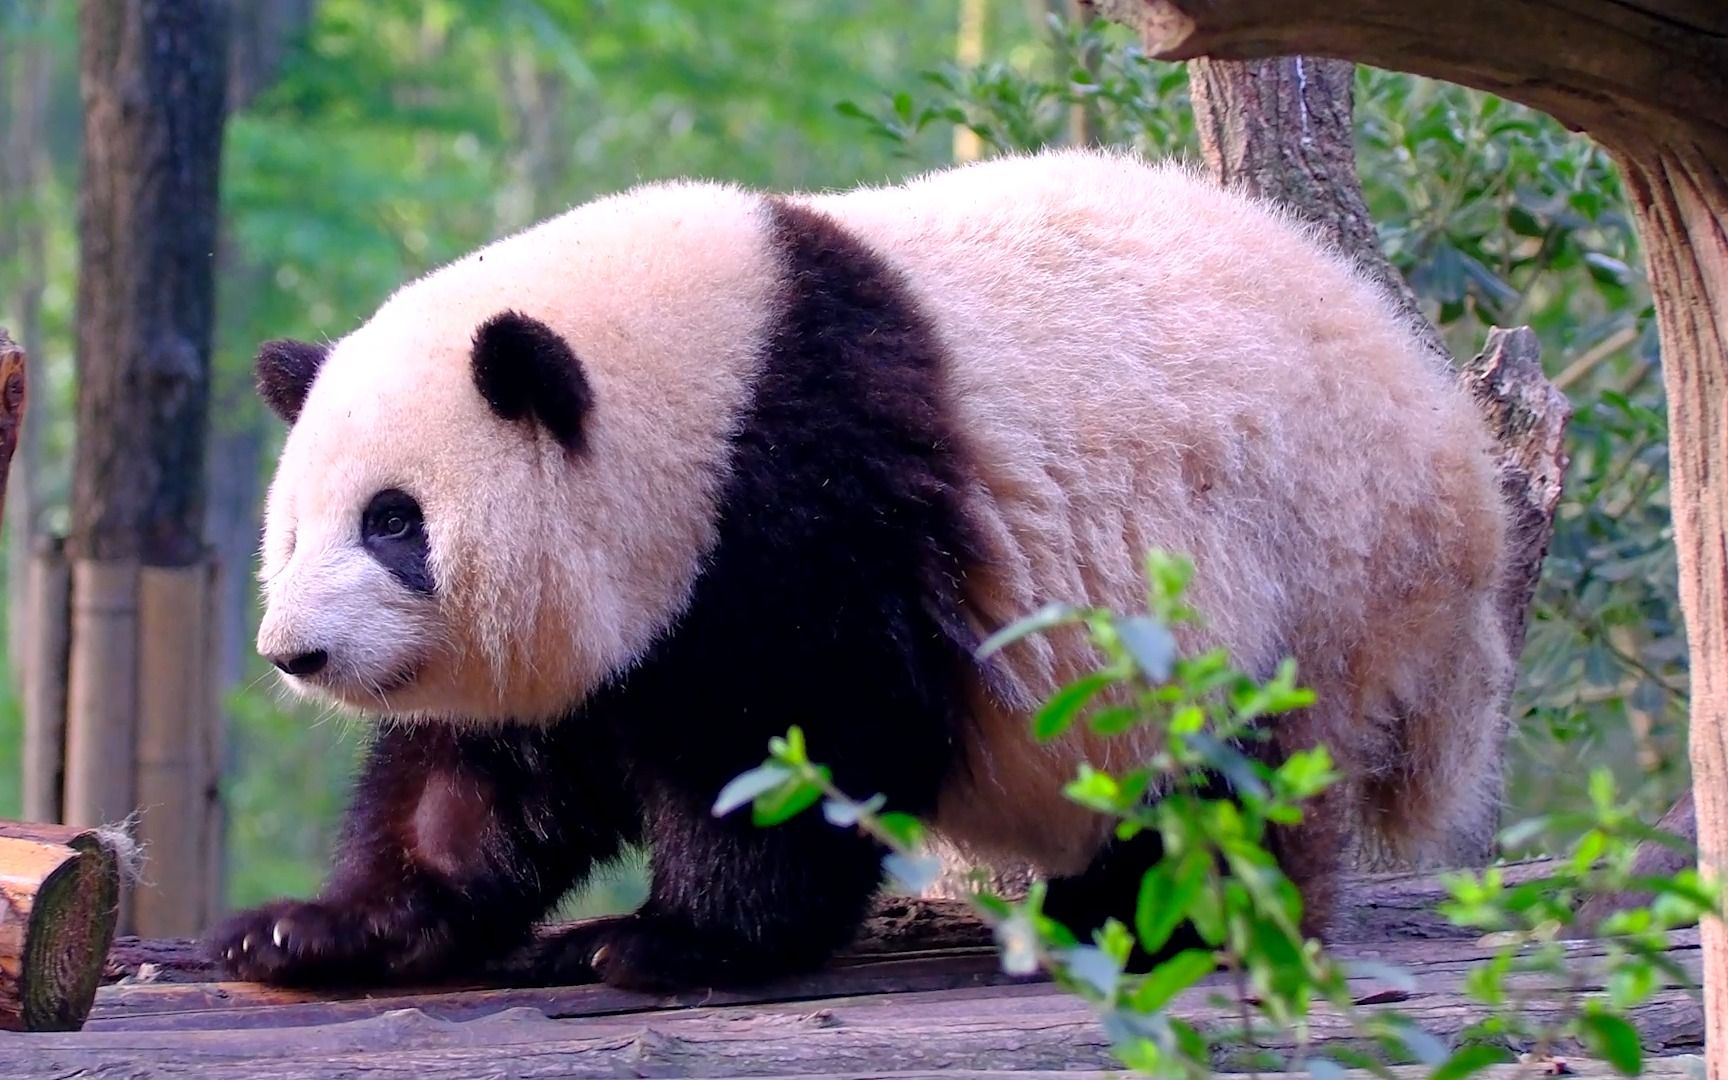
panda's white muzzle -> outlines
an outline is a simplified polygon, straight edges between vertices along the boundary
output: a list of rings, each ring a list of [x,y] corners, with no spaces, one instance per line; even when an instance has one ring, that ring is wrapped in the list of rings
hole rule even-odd
[[[407,589],[359,546],[345,545],[321,550],[300,550],[282,571],[265,584],[266,609],[257,636],[257,651],[284,674],[286,683],[299,693],[333,699],[364,708],[389,705],[388,696],[412,683],[439,637],[436,600]]]

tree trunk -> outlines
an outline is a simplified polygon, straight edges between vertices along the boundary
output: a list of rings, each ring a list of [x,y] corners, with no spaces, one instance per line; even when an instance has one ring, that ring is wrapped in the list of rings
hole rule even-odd
[[[138,807],[139,639],[171,630],[148,622],[160,605],[140,608],[139,587],[149,568],[201,568],[204,562],[205,458],[213,323],[219,174],[228,49],[225,0],[85,0],[80,9],[80,65],[84,110],[79,221],[77,441],[69,554],[73,584],[65,804],[66,820],[91,826],[129,818]],[[206,677],[195,664],[165,677],[192,680],[191,686],[152,686],[152,700],[203,702]],[[158,883],[158,887],[197,891],[203,879]],[[207,666],[202,638],[185,644]],[[131,923],[129,899],[121,914],[123,927]]]
[[[202,558],[203,469],[214,301],[214,259],[225,74],[222,0],[84,0],[80,20],[82,81],[85,109],[79,231],[77,448],[73,488],[71,555],[76,560],[138,560],[155,566],[189,566]]]
[[[1340,249],[1356,258],[1364,270],[1401,303],[1425,342],[1446,363],[1451,357],[1440,337],[1421,312],[1415,296],[1401,275],[1382,256],[1374,223],[1368,211],[1356,171],[1353,116],[1353,62],[1296,56],[1243,62],[1196,60],[1190,66],[1190,94],[1203,155],[1212,173],[1224,183],[1276,201],[1322,227]]]
[[[1645,250],[1660,331],[1670,419],[1671,492],[1682,604],[1691,652],[1691,757],[1701,866],[1720,881],[1728,865],[1728,533],[1728,186],[1728,122],[1719,105],[1728,98],[1728,8],[1712,0],[1637,0],[1581,7],[1561,0],[1465,0],[1444,8],[1414,0],[1100,0],[1100,12],[1139,27],[1150,54],[1166,59],[1256,59],[1293,53],[1332,56],[1466,84],[1530,104],[1599,139],[1621,163]],[[1713,1080],[1728,1077],[1728,937],[1719,918],[1704,925],[1709,1070]]]
[[[1662,340],[1669,419],[1671,504],[1678,556],[1680,595],[1690,647],[1690,744],[1695,817],[1702,865],[1720,881],[1728,867],[1728,548],[1728,299],[1728,134],[1715,146],[1639,146],[1635,141],[1621,157],[1644,243]],[[1728,937],[1719,918],[1704,925],[1707,1025],[1711,1080],[1728,1076]],[[1724,48],[1723,70],[1728,72],[1728,48]]]

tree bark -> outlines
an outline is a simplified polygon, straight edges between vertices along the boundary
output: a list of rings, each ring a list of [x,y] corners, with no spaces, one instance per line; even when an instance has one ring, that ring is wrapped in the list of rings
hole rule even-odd
[[[1568,937],[1591,936],[1603,920],[1612,913],[1649,904],[1652,898],[1647,892],[1592,895],[1578,907],[1573,925],[1568,929]],[[1647,841],[1640,844],[1635,856],[1632,873],[1638,877],[1670,876],[1694,863],[1694,857],[1689,851],[1655,842]],[[1688,789],[1656,824],[1655,828],[1690,844],[1696,844],[1695,806],[1692,792]]]
[[[1401,304],[1412,325],[1443,364],[1451,357],[1437,331],[1422,314],[1415,296],[1401,275],[1384,259],[1356,172],[1353,117],[1353,62],[1313,57],[1291,56],[1240,62],[1199,59],[1190,65],[1190,92],[1202,153],[1212,173],[1223,183],[1274,200],[1321,227],[1330,240]]]
[[[82,84],[85,109],[79,222],[77,451],[74,467],[71,554],[75,560],[137,559],[152,565],[188,566],[202,558],[203,475],[214,296],[213,259],[225,81],[224,3],[219,0],[84,0],[80,22]]]
[[[1645,249],[1662,342],[1670,421],[1671,491],[1682,604],[1691,652],[1690,747],[1701,863],[1718,880],[1728,868],[1728,537],[1728,311],[1728,116],[1718,106],[1728,98],[1728,7],[1713,0],[1638,0],[1584,6],[1569,0],[1468,0],[1443,8],[1413,0],[1099,0],[1100,12],[1139,27],[1150,54],[1165,59],[1253,59],[1297,53],[1336,57],[1458,82],[1527,103],[1600,140],[1621,164]],[[1720,918],[1704,923],[1709,1070],[1714,1080],[1728,1076],[1728,935]]]
[[[73,586],[67,730],[66,819],[94,826],[129,819],[138,807],[139,635],[153,629],[140,621],[138,589],[144,567],[192,567],[204,561],[205,463],[214,301],[218,185],[227,70],[226,2],[222,0],[85,0],[79,11],[80,72],[84,108],[79,222],[77,439],[68,548]],[[122,897],[121,923],[130,926],[131,898]],[[195,686],[181,688],[185,700],[199,700],[200,678]]]

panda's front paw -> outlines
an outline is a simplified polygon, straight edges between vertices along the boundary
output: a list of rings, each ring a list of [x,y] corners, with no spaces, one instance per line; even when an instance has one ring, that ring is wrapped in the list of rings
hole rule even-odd
[[[694,932],[675,918],[646,913],[596,921],[572,927],[537,944],[532,965],[534,978],[551,984],[597,980],[617,988],[659,994],[750,985],[791,972],[801,966],[771,951]]]
[[[212,959],[237,979],[285,985],[318,986],[388,981],[431,974],[437,965],[446,936],[419,925],[402,913],[315,901],[280,900],[234,915],[206,936],[206,948]]]

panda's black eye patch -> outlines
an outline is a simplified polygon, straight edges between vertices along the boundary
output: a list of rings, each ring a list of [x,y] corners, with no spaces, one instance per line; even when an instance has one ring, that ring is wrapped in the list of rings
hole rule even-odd
[[[429,551],[423,512],[418,502],[404,491],[392,488],[380,491],[370,500],[361,517],[361,542],[371,555],[406,587],[417,592],[432,593],[435,584],[429,568]]]

